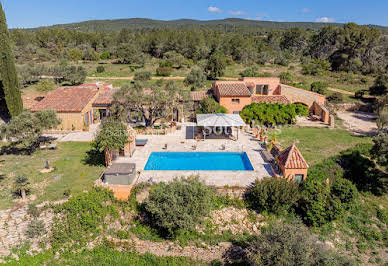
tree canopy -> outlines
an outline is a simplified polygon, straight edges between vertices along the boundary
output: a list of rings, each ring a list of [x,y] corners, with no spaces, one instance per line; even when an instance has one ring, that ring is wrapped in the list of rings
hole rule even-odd
[[[55,128],[60,124],[60,120],[56,117],[56,112],[52,110],[46,110],[33,113],[26,111],[22,112],[20,115],[16,116],[11,119],[10,123],[4,124],[0,127],[0,134],[5,137],[11,142],[13,146],[24,149],[31,148],[38,143],[38,140],[41,135],[43,130],[51,129]]]
[[[133,115],[133,114],[144,119],[146,126],[153,126],[156,121],[160,119],[164,119],[171,115],[173,110],[179,106],[182,102],[186,102],[189,98],[188,92],[178,87],[174,81],[164,81],[160,80],[155,83],[145,82],[136,82],[132,84],[123,86],[120,90],[115,93],[113,106],[111,108],[114,115],[123,119],[126,119],[129,114]]]

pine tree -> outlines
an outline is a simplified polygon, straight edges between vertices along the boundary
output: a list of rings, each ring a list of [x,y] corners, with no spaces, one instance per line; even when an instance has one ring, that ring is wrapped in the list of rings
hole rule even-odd
[[[23,107],[17,74],[15,63],[14,55],[11,47],[10,38],[6,22],[5,15],[1,3],[0,4],[0,77],[3,87],[3,92],[5,97],[5,101],[10,115],[15,117],[23,111]]]

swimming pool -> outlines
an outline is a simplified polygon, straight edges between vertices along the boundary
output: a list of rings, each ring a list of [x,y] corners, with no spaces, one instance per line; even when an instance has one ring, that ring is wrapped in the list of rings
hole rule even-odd
[[[145,166],[144,170],[177,170],[210,171],[252,171],[254,170],[250,161],[246,153],[228,152],[152,152]]]

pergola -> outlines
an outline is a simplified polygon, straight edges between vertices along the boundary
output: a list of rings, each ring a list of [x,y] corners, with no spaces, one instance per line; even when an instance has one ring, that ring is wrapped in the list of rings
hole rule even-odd
[[[239,114],[228,114],[219,113],[215,114],[198,114],[196,115],[197,121],[197,126],[208,127],[236,127],[234,128],[242,127],[246,126],[245,122],[242,119]],[[237,132],[237,140],[238,138],[238,130]]]

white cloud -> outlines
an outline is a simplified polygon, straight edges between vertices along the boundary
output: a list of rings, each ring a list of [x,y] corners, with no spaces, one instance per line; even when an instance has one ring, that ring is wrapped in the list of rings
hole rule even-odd
[[[222,13],[222,10],[221,9],[217,7],[209,6],[208,9],[209,12],[216,13]]]
[[[308,13],[312,11],[308,8],[304,8],[300,11],[303,13]]]
[[[326,17],[320,17],[322,18],[318,18],[315,20],[316,22],[327,23],[335,22],[336,21],[332,18]]]
[[[244,15],[245,13],[246,12],[239,10],[235,10],[237,11],[229,11],[228,13],[232,15],[237,16]]]
[[[256,20],[265,20],[269,18],[269,15],[268,15],[264,13],[259,13],[257,14],[256,15],[255,21]]]

